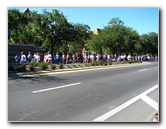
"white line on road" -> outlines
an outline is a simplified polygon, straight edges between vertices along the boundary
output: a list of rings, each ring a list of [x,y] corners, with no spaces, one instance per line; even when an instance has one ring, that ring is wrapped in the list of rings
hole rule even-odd
[[[158,103],[146,95],[144,95],[144,97],[143,95],[141,99],[152,107],[157,111],[158,111]]]
[[[103,121],[107,119],[120,111],[127,107],[141,98],[147,94],[151,92],[157,88],[158,88],[158,85],[156,85],[146,91],[137,96],[126,102],[112,110],[97,118],[92,121],[98,122],[96,121]]]
[[[142,69],[140,70],[137,71],[140,72],[148,70],[149,69]]]
[[[32,91],[32,93],[36,93],[48,91],[62,88],[69,87],[81,84],[81,82],[79,82],[77,83],[69,84],[61,86],[54,87],[45,89],[38,90],[36,91]]]

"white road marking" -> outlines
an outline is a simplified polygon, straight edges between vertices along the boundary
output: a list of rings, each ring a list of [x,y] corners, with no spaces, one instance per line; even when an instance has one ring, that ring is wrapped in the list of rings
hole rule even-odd
[[[143,97],[147,94],[151,92],[157,88],[158,88],[158,85],[156,85],[146,91],[135,97],[128,101],[117,107],[112,110],[97,118],[92,121],[98,122],[96,121],[103,121],[107,119],[117,113],[130,105],[138,100]]]
[[[32,93],[36,93],[48,91],[62,88],[69,87],[81,84],[81,82],[79,82],[77,83],[69,84],[61,86],[55,87],[44,89],[39,90],[35,91],[32,91]]]
[[[148,70],[149,69],[142,69],[140,70],[137,71],[140,72]]]
[[[158,103],[146,95],[144,97],[143,95],[141,99],[152,107],[157,111],[158,111]]]

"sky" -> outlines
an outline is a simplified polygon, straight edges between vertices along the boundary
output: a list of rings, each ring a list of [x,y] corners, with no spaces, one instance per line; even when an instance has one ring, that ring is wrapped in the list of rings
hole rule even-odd
[[[104,7],[96,8],[97,7],[89,8],[69,8],[65,7],[67,8],[46,8],[49,11],[53,10],[51,9],[56,9],[63,13],[66,17],[68,21],[68,22],[88,24],[92,31],[93,30],[97,28],[102,29],[109,24],[107,24],[112,18],[116,18],[117,17],[124,22],[124,25],[128,27],[132,27],[135,30],[141,35],[143,34],[147,34],[150,32],[154,32],[159,33],[159,9],[157,8],[130,8],[132,7],[126,8],[108,8]],[[29,8],[31,12],[32,11],[37,11],[38,13],[42,13],[42,11],[44,8]],[[22,12],[27,8],[15,8],[20,10],[20,12]]]

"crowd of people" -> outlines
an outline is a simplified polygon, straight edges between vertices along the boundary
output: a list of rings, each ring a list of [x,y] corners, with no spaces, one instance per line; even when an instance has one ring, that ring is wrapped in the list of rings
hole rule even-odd
[[[21,54],[17,54],[15,57],[16,64],[25,64],[32,61],[37,62],[43,62],[43,61],[51,64],[52,62],[52,56],[50,52],[48,52],[44,53],[44,56],[43,53],[36,53],[33,54],[30,52],[29,51],[27,56],[23,53],[25,52],[21,52]]]
[[[64,52],[62,55],[58,53],[57,52],[55,58],[54,56],[54,61],[58,63],[68,64],[71,63],[89,63],[95,61],[103,60],[107,62],[113,62],[117,61],[118,62],[131,60],[142,61],[153,61],[157,60],[157,56],[149,55],[150,56],[143,55],[139,55],[133,56],[130,54],[102,54],[98,53],[88,54],[82,53],[84,54],[74,54],[72,55],[67,53],[65,56]]]
[[[139,55],[133,56],[130,54],[99,54],[101,53],[85,54],[87,53],[79,54],[77,53],[72,55],[68,53],[67,54],[63,53],[56,53],[55,57],[52,57],[51,53],[50,52],[42,53],[34,53],[33,56],[31,52],[30,51],[27,55],[27,56],[23,53],[25,52],[21,52],[21,55],[17,54],[15,57],[16,64],[24,64],[32,61],[39,62],[45,62],[51,64],[51,63],[55,63],[60,64],[60,63],[64,64],[77,63],[89,63],[95,61],[103,60],[109,62],[113,62],[117,61],[118,62],[131,60],[144,61],[153,61],[158,60],[157,57],[158,56],[148,55],[149,56],[143,55]]]

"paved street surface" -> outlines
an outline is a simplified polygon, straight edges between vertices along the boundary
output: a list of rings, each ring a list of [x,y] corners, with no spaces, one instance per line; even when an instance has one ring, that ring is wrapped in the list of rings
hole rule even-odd
[[[139,65],[124,67],[114,68],[110,68],[91,70],[68,71],[62,72],[56,72],[42,76],[34,76],[15,78],[10,78],[8,81],[8,120],[12,122],[29,122],[33,121],[38,122],[153,122],[153,115],[158,112],[159,106],[158,63],[159,62],[152,62],[149,64]]]

